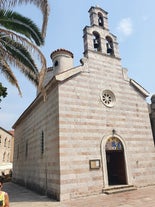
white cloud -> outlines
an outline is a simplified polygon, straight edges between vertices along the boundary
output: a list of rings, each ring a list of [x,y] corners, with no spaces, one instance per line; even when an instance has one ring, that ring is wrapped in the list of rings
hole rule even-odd
[[[120,21],[118,26],[117,29],[120,34],[121,35],[125,36],[129,36],[132,35],[133,31],[133,26],[132,22],[130,18],[125,18]]]

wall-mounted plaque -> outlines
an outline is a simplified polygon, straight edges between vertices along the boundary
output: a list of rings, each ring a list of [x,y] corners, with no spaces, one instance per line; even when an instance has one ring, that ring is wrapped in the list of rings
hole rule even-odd
[[[99,159],[95,159],[93,160],[89,160],[89,163],[90,169],[99,169],[100,167],[100,160]]]

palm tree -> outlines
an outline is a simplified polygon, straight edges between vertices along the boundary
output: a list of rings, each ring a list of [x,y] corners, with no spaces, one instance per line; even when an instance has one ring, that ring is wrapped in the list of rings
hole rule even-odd
[[[44,42],[41,34],[39,30],[35,24],[28,18],[26,18],[19,14],[15,12],[10,11],[0,10],[0,68],[2,72],[10,82],[18,88],[20,95],[21,93],[16,77],[15,77],[11,68],[10,65],[13,66],[12,65],[20,69],[24,74],[27,77],[37,86],[39,85],[39,71],[32,57],[32,52],[37,52],[40,57],[43,69],[46,68],[46,62],[44,57],[40,51],[37,46],[41,46]]]
[[[34,1],[30,0],[24,1],[20,0],[16,1],[10,0],[8,1],[0,0],[0,6],[2,5],[3,9],[0,10],[0,69],[9,81],[11,83],[17,87],[20,94],[21,94],[20,88],[17,80],[12,71],[10,66],[15,66],[21,70],[24,74],[27,77],[37,86],[41,89],[41,87],[46,67],[46,62],[45,58],[41,52],[37,47],[44,44],[44,39],[46,31],[47,22],[48,14],[48,5],[46,0],[44,8],[43,5],[37,2],[43,2],[38,0]],[[18,2],[19,4],[24,3],[30,3],[35,2],[33,3],[40,7],[43,12],[45,9],[43,24],[42,33],[38,28],[30,19],[23,16],[18,13],[11,11],[6,9],[6,7],[14,6]],[[33,54],[38,54],[41,65],[40,71],[34,60]]]
[[[32,3],[38,7],[42,11],[43,17],[42,32],[42,36],[45,37],[46,33],[48,19],[49,11],[49,5],[48,0],[17,0],[19,1],[15,0],[0,0],[0,7],[1,9],[5,9],[5,10],[9,8],[15,7],[16,5]]]

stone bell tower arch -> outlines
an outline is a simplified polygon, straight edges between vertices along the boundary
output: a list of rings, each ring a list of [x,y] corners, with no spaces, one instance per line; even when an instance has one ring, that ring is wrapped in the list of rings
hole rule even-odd
[[[83,34],[84,44],[84,55],[85,57],[89,57],[89,54],[93,52],[100,53],[100,54],[109,56],[114,58],[118,58],[120,59],[119,53],[117,40],[115,35],[114,35],[109,32],[108,21],[108,13],[102,9],[97,6],[95,7],[91,7],[89,11],[88,11],[90,15],[90,26],[86,26],[83,31],[84,35]]]

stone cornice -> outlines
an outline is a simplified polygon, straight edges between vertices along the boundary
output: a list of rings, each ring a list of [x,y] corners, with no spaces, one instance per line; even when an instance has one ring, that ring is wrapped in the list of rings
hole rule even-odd
[[[142,87],[142,86],[132,79],[130,79],[130,83],[137,89],[140,91],[143,96],[148,97],[149,96],[149,92]]]

